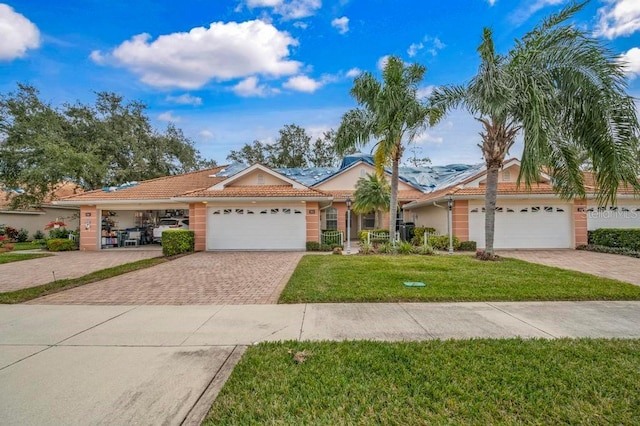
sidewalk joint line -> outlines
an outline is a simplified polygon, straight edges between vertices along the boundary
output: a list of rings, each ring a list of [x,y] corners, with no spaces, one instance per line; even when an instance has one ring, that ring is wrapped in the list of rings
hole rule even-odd
[[[0,368],[0,372],[1,371],[25,360],[41,353],[53,347],[52,345],[46,345],[46,347],[36,352],[18,360],[12,363]],[[41,346],[39,345],[34,345],[37,346]],[[26,345],[25,345],[23,346],[28,346]]]
[[[417,320],[411,313],[406,310],[402,303],[398,302],[397,304],[419,327],[425,331],[430,338],[435,339],[436,337],[428,331],[425,327],[420,324]]]
[[[95,328],[108,322],[119,317],[128,313],[140,307],[141,306],[137,305],[119,314],[109,318],[88,328],[78,332],[50,346],[57,346],[64,342],[85,332]]]
[[[301,323],[299,336],[298,340],[301,341],[302,339],[303,330],[306,317],[306,311],[309,304],[307,302],[304,307],[302,320]]]
[[[491,302],[485,302],[487,305],[523,323],[555,339],[559,338],[558,337],[540,328],[535,326],[524,320],[492,304]]]
[[[208,322],[220,312],[226,305],[219,305],[219,309],[218,309],[201,324],[190,334],[180,343],[180,347],[181,346],[190,338],[196,333]]]

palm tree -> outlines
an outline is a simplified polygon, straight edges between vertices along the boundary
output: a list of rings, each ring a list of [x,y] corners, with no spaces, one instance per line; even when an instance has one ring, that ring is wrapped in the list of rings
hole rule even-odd
[[[390,195],[390,188],[388,183],[384,177],[380,177],[374,174],[367,174],[367,178],[363,177],[359,178],[355,186],[354,199],[352,209],[355,213],[362,214],[367,214],[373,211],[375,212],[375,222],[374,226],[377,230],[381,226],[382,220],[382,211],[389,211]]]
[[[623,66],[615,55],[600,42],[590,37],[585,31],[565,23],[587,3],[572,5],[549,17],[527,34],[505,55],[496,54],[491,29],[484,29],[482,41],[478,49],[481,61],[478,73],[468,84],[437,88],[431,96],[432,106],[444,113],[461,106],[475,116],[483,125],[481,148],[487,170],[485,205],[486,216],[485,221],[486,251],[493,258],[495,214],[499,170],[518,134],[523,133],[524,145],[518,184],[523,181],[527,188],[539,180],[542,167],[551,176],[557,192],[562,198],[585,197],[583,175],[580,169],[585,154],[590,162],[597,181],[597,198],[600,203],[615,203],[617,190],[620,185],[628,185],[638,190],[637,134],[639,129],[633,99],[627,95]]]
[[[345,113],[337,133],[336,142],[337,152],[342,153],[351,148],[365,146],[373,139],[376,141],[374,156],[377,172],[381,178],[384,174],[384,168],[391,163],[391,189],[389,203],[389,232],[391,240],[395,241],[395,231],[398,200],[398,166],[404,150],[404,143],[409,142],[424,129],[427,122],[435,122],[437,118],[428,107],[417,99],[417,88],[427,69],[419,64],[406,65],[399,57],[389,57],[383,71],[383,82],[379,82],[371,73],[365,72],[356,78],[350,93],[356,100],[360,107]]]

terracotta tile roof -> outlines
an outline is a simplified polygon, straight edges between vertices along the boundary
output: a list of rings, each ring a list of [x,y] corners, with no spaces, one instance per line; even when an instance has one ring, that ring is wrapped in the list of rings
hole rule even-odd
[[[209,177],[224,168],[223,166],[172,176],[162,177],[141,182],[137,185],[111,192],[107,192],[100,189],[65,198],[64,201],[84,202],[95,201],[122,200],[166,200],[194,190],[204,189],[226,179],[222,177]]]
[[[528,188],[523,184],[518,185],[515,183],[498,183],[498,195],[539,194],[554,194],[553,188],[550,184],[544,183],[535,184]],[[485,195],[486,185],[482,185],[478,187],[468,187],[460,189],[454,193],[457,195]]]
[[[51,195],[44,199],[42,205],[45,206],[50,205],[54,201],[84,192],[82,188],[73,182],[64,182],[60,185],[59,185]],[[8,192],[6,191],[0,190],[0,210],[8,209],[10,205],[10,199],[7,199]],[[20,211],[37,212],[43,212],[42,208],[33,207],[26,209],[20,209]]]
[[[214,198],[239,197],[238,198],[288,197],[303,197],[308,198],[329,197],[329,194],[314,189],[308,188],[298,189],[294,188],[290,185],[261,185],[259,186],[230,186],[220,190],[212,190],[204,189],[188,192],[176,198],[185,197]]]
[[[451,187],[429,193],[418,199],[417,200],[418,203],[427,202],[433,200],[439,199],[456,193],[461,189],[457,187]]]

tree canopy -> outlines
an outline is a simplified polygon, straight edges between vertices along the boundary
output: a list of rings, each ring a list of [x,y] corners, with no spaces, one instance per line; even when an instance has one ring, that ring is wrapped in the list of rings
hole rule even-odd
[[[12,196],[11,202],[14,207],[39,204],[54,192],[56,187],[65,181],[74,181],[85,190],[191,171],[216,164],[212,161],[203,159],[192,143],[180,129],[171,124],[162,132],[153,129],[145,112],[146,106],[138,101],[126,102],[122,96],[106,92],[97,93],[94,106],[78,103],[55,107],[41,100],[37,89],[31,85],[18,84],[18,91],[0,96],[0,183],[4,188],[24,190],[24,194]]]
[[[323,136],[318,138],[312,144],[311,137],[307,134],[305,129],[295,124],[289,124],[279,130],[279,136],[273,145],[256,140],[252,144],[246,143],[239,151],[232,150],[226,160],[252,164],[257,162],[273,168],[322,167],[332,167],[337,165],[341,158],[336,151],[335,131],[331,130],[324,132]]]
[[[518,134],[523,133],[524,145],[518,182],[523,181],[527,187],[540,180],[542,168],[552,177],[555,190],[564,198],[585,197],[584,177],[580,166],[587,160],[595,176],[597,197],[600,203],[615,203],[619,185],[626,185],[639,190],[638,137],[639,127],[633,100],[627,93],[623,64],[605,45],[582,29],[566,22],[587,3],[572,5],[549,17],[527,34],[505,55],[496,53],[491,30],[486,28],[478,50],[481,62],[477,75],[467,84],[437,88],[432,95],[432,103],[444,113],[461,105],[477,118],[483,126],[481,148],[487,167],[485,210],[486,251],[493,256],[496,203],[499,171]]]

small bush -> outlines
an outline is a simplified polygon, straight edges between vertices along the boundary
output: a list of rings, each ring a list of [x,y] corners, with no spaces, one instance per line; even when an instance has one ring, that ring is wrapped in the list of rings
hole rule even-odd
[[[47,247],[48,250],[53,252],[64,251],[71,251],[77,249],[76,242],[67,238],[51,238],[46,241]]]
[[[412,253],[422,255],[433,255],[437,254],[437,252],[433,247],[428,245],[427,246],[421,245],[423,246],[416,246],[412,247]]]
[[[27,229],[21,228],[18,232],[16,239],[17,242],[27,242],[27,241],[29,237],[29,233]]]
[[[493,255],[489,253],[484,250],[478,250],[476,253],[476,258],[480,260],[487,261],[499,261],[500,259],[499,255],[493,254]]]
[[[590,243],[595,245],[619,248],[625,248],[634,251],[640,251],[640,229],[628,229],[606,228],[600,228],[590,233]]]
[[[429,237],[428,245],[432,246],[434,249],[441,250],[449,250],[449,235],[442,235],[440,236],[433,236]],[[453,245],[453,249],[456,250],[460,247],[460,243],[459,239],[455,236],[453,236],[452,241]]]
[[[398,254],[402,254],[405,255],[413,253],[412,252],[413,245],[409,242],[404,241],[397,244],[397,250]]]
[[[459,249],[461,251],[476,251],[477,249],[477,243],[474,241],[462,241],[464,242],[460,242]]]
[[[577,250],[583,250],[596,252],[600,253],[604,253],[622,255],[636,258],[640,258],[640,251],[637,251],[626,248],[601,246],[601,245],[588,244],[590,245],[581,245],[576,247]]]
[[[33,240],[43,240],[45,239],[45,235],[42,231],[38,230],[33,235]]]
[[[162,244],[163,254],[166,256],[172,256],[184,253],[194,252],[195,243],[195,235],[194,231],[183,229],[170,229],[162,232]]]
[[[4,229],[3,235],[5,235],[9,240],[16,241],[16,240],[18,236],[19,232],[16,228],[9,226],[5,226]]]
[[[335,255],[342,255],[342,248],[341,246],[337,246],[333,248],[332,253]]]
[[[306,251],[320,251],[320,243],[316,241],[307,241],[306,244]]]
[[[365,241],[366,242],[361,242],[360,245],[359,253],[367,255],[368,254],[372,254],[374,253],[374,249],[373,246]]]
[[[331,245],[327,244],[321,244],[320,247],[319,251],[326,252],[332,251],[333,249]]]
[[[395,254],[396,250],[391,243],[385,242],[378,245],[377,252],[383,254]]]
[[[54,228],[49,230],[49,238],[52,239],[68,239],[69,234],[73,232],[64,227],[60,227],[62,228]]]

